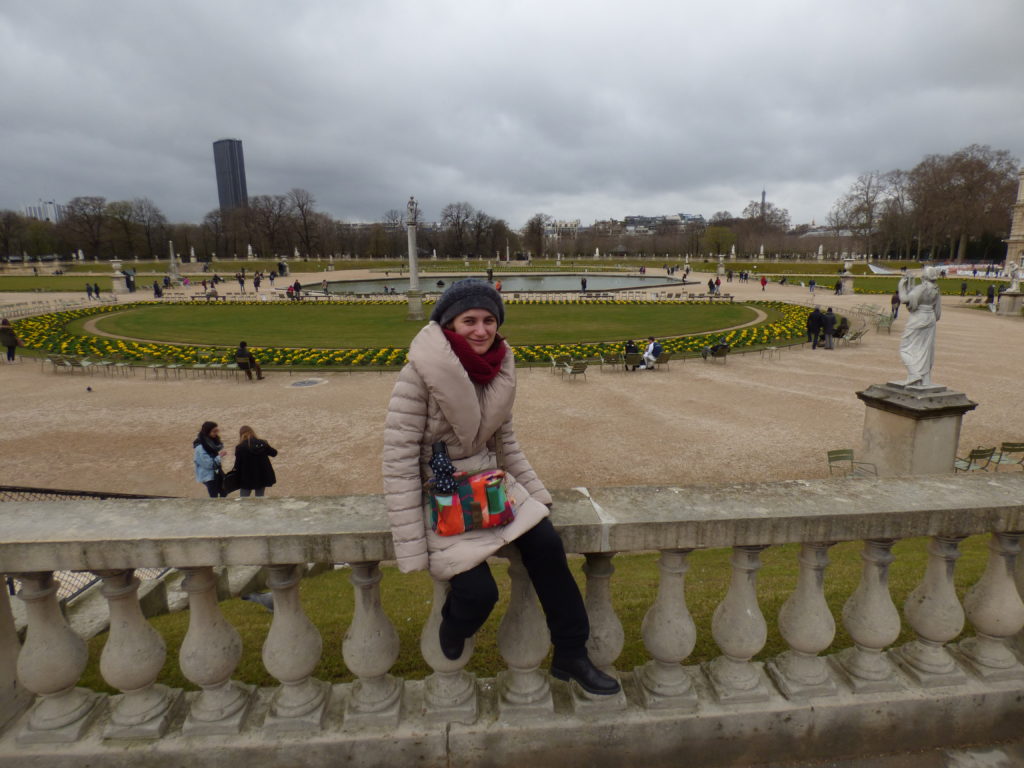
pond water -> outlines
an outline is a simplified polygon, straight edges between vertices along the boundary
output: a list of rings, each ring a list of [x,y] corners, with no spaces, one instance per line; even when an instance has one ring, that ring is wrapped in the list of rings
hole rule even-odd
[[[502,292],[580,291],[582,278],[587,279],[587,291],[606,291],[645,288],[664,285],[683,286],[682,280],[659,276],[584,274],[552,274],[544,275],[522,274],[504,275],[496,274],[494,279],[502,281]],[[385,286],[399,293],[405,292],[409,286],[408,277],[354,281],[329,282],[329,292],[334,293],[383,293]],[[452,283],[470,276],[450,276],[420,275],[420,289],[424,292],[439,292]],[[444,285],[439,287],[438,281],[442,281]],[[314,290],[316,286],[306,286]],[[480,274],[471,277],[481,278]]]

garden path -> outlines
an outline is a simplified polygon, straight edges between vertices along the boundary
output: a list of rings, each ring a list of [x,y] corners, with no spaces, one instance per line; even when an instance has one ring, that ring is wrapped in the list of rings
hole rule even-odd
[[[891,334],[870,332],[860,345],[828,351],[793,348],[770,362],[755,354],[731,355],[725,365],[690,360],[656,372],[591,372],[587,379],[571,382],[540,368],[521,371],[515,419],[517,435],[544,482],[553,487],[641,484],[693,484],[827,476],[826,449],[859,446],[865,408],[854,393],[872,384],[905,377],[897,349],[905,318],[902,313]],[[206,493],[192,475],[191,442],[202,420],[216,419],[229,439],[246,423],[281,451],[275,463],[280,483],[270,491],[273,496],[379,492],[383,418],[395,373],[314,374],[325,383],[299,388],[289,386],[302,376],[274,373],[259,384],[216,379],[153,380],[54,375],[30,360],[14,365],[0,364],[0,409],[5,417],[0,439],[4,484],[195,496]],[[960,449],[1024,438],[1024,412],[1018,401],[1024,321],[961,307],[959,298],[946,297],[938,338],[934,379],[981,403],[964,421]],[[741,299],[778,299],[808,303],[805,287],[733,283],[724,288]],[[888,296],[819,296],[820,304],[843,311],[868,301],[887,308]]]

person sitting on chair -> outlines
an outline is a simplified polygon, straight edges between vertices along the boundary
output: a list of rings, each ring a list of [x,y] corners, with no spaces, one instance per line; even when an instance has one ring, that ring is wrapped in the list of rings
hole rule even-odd
[[[639,349],[636,343],[632,340],[628,340],[625,344],[625,354],[639,354]],[[635,371],[637,367],[636,365],[632,366],[632,370]],[[628,369],[629,369],[629,366],[623,366]]]
[[[710,356],[715,356],[716,353],[721,351],[730,349],[730,345],[725,340],[725,336],[719,338],[718,342],[712,345],[706,346],[702,349],[701,354],[702,358],[706,359]]]
[[[654,370],[656,361],[662,352],[662,348],[661,344],[657,342],[653,336],[650,336],[648,344],[643,355],[644,362],[640,367],[643,369]]]
[[[245,341],[241,341],[238,348],[235,353],[235,360],[240,370],[244,371],[248,379],[253,380],[252,371],[255,370],[257,375],[257,380],[264,380],[260,365],[250,350],[249,350]]]

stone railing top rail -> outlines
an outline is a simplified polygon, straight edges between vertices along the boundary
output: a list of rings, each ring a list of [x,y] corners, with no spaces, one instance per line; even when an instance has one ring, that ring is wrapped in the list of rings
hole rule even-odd
[[[1024,474],[975,474],[910,478],[813,480],[689,487],[639,486],[554,491],[554,520],[570,553],[702,548],[937,535],[959,536],[988,532],[1024,531]],[[56,570],[99,570],[144,567],[380,561],[394,558],[382,495],[232,501],[201,499],[119,500],[68,503],[14,502],[0,504],[0,573]]]

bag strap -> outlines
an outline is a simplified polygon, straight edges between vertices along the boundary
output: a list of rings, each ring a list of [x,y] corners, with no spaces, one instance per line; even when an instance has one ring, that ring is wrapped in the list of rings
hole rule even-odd
[[[494,433],[495,449],[495,455],[497,468],[505,470],[505,452],[503,440],[503,428],[501,427]]]

